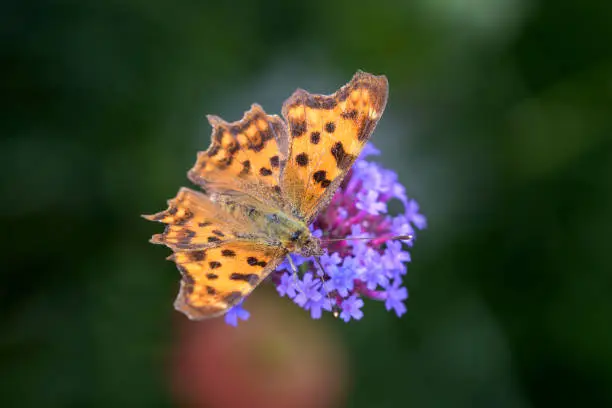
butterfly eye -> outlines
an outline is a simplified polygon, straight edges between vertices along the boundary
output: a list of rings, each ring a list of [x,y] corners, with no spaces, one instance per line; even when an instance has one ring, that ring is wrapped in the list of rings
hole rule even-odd
[[[302,230],[296,230],[291,236],[290,240],[294,242],[298,241],[300,237],[302,234]]]

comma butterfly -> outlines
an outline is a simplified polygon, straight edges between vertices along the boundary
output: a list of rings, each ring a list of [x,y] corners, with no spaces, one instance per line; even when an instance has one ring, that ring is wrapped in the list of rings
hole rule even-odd
[[[331,95],[316,95],[299,89],[283,104],[282,113],[284,120],[276,115],[268,115],[255,103],[240,121],[229,123],[216,116],[207,116],[213,128],[211,146],[204,152],[199,152],[195,166],[188,173],[189,179],[204,189],[204,193],[181,187],[176,197],[168,201],[168,209],[144,218],[166,224],[165,232],[152,236],[151,242],[166,245],[175,252],[168,258],[175,262],[182,275],[181,288],[174,307],[194,320],[222,315],[244,298],[275,269],[289,253],[319,257],[323,252],[319,239],[311,235],[308,226],[322,209],[326,207],[372,133],[385,108],[388,92],[387,78],[358,71],[350,82]]]

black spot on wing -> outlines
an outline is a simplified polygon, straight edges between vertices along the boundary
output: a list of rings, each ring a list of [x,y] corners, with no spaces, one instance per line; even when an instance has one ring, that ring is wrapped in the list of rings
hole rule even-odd
[[[183,243],[187,243],[191,242],[191,239],[196,235],[195,231],[187,229],[184,229],[177,232],[177,242]]]
[[[251,286],[255,286],[259,282],[259,278],[257,274],[253,274],[231,273],[230,277],[231,280],[242,281],[248,282]]]
[[[352,110],[342,112],[341,115],[341,117],[345,119],[354,120],[357,118],[358,112],[356,109],[352,109]]]
[[[186,209],[181,217],[176,219],[174,223],[176,225],[183,225],[187,223],[188,221],[194,217],[194,213],[191,211],[192,210]]]
[[[241,170],[239,174],[242,175],[247,175],[250,173],[251,169],[251,164],[249,160],[246,160],[242,162],[242,164],[243,168]]]
[[[231,166],[231,165],[233,161],[233,156],[229,155],[219,160],[217,164],[219,168],[221,168],[223,169],[228,167]]]
[[[274,156],[270,158],[270,163],[273,168],[278,168],[279,166],[279,156],[277,155]]]
[[[227,148],[228,154],[232,156],[240,149],[240,146],[238,142],[234,141],[234,142],[230,144]]]
[[[337,142],[331,149],[331,153],[335,160],[338,168],[344,170],[351,166],[354,160],[355,160],[355,156],[349,154],[345,151],[342,142]]]
[[[307,165],[309,160],[308,157],[309,156],[305,153],[301,153],[296,156],[296,162],[298,165],[303,167]]]
[[[265,146],[265,143],[262,138],[258,138],[255,142],[250,142],[249,147],[252,150],[256,152],[260,152]]]
[[[194,251],[188,252],[190,261],[195,262],[199,262],[205,260],[206,256],[206,255],[205,251],[201,250],[197,251]]]
[[[235,251],[229,249],[225,249],[220,253],[225,257],[235,257],[236,255]]]
[[[319,183],[325,180],[326,176],[326,171],[320,170],[313,174],[313,180],[318,183]]]
[[[317,144],[320,142],[320,132],[316,131],[311,133],[310,138],[311,143],[316,145]]]
[[[267,264],[267,262],[263,261],[259,261],[257,258],[253,257],[248,257],[247,259],[247,263],[251,266],[256,266],[265,267]]]
[[[305,121],[292,121],[290,123],[292,136],[297,138],[301,136],[305,133],[307,129],[307,125]]]

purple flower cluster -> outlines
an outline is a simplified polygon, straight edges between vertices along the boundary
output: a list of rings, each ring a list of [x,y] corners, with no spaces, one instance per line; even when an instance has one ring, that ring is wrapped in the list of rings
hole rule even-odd
[[[364,158],[381,153],[372,145],[368,144],[325,210],[321,212],[310,228],[314,236],[320,238],[327,253],[319,258],[322,268],[313,259],[291,254],[292,260],[301,273],[301,277],[295,274],[286,259],[270,277],[280,296],[286,296],[299,306],[310,312],[313,319],[321,318],[323,310],[337,313],[345,322],[362,319],[363,297],[383,301],[387,310],[394,310],[399,317],[407,311],[404,302],[408,297],[408,291],[402,284],[402,278],[406,273],[406,263],[411,261],[410,253],[405,249],[414,245],[415,231],[426,228],[426,219],[419,211],[419,204],[407,197],[404,186],[398,182],[396,173]],[[249,314],[238,304],[226,314],[226,323],[236,326],[238,318],[248,320]],[[403,204],[404,212],[394,216],[388,214],[388,203],[395,198]],[[401,241],[391,239],[397,236],[413,236],[410,240]],[[372,237],[367,240],[355,239],[364,237]]]

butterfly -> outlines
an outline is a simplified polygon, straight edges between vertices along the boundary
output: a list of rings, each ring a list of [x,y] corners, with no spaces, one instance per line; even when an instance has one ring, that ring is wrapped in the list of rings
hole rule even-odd
[[[384,77],[358,71],[348,83],[331,95],[312,94],[299,88],[283,103],[282,117],[266,114],[259,105],[253,104],[240,121],[229,123],[214,115],[206,116],[213,127],[210,148],[198,154],[196,164],[188,173],[188,178],[203,189],[202,193],[183,187],[173,199],[169,200],[167,210],[151,215],[144,215],[146,219],[166,224],[165,231],[152,237],[151,243],[167,245],[174,252],[168,259],[175,262],[182,275],[179,294],[173,306],[193,321],[222,315],[242,300],[276,268],[291,252],[317,259],[323,252],[320,240],[311,234],[308,226],[328,204],[373,132],[385,108],[388,94],[388,80]]]

